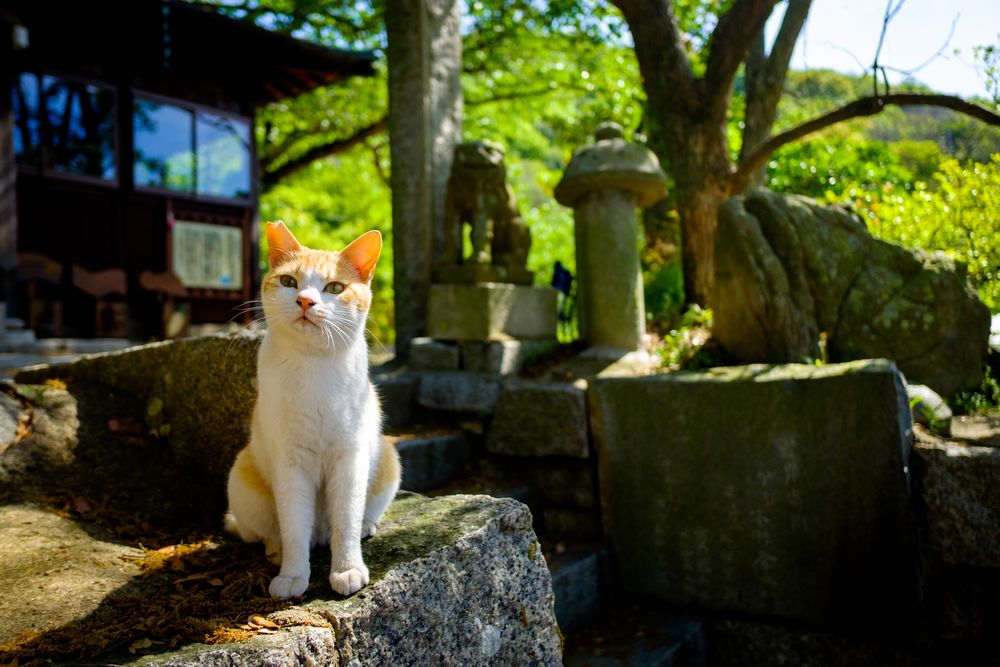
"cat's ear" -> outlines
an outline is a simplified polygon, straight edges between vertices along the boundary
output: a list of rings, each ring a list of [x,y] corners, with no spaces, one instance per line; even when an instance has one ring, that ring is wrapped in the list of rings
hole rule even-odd
[[[282,221],[266,223],[266,232],[268,248],[268,256],[269,266],[273,268],[288,260],[292,256],[303,249],[301,245]]]
[[[380,231],[372,230],[359,236],[341,252],[341,256],[346,259],[358,273],[362,282],[370,282],[375,266],[380,254],[382,243]]]

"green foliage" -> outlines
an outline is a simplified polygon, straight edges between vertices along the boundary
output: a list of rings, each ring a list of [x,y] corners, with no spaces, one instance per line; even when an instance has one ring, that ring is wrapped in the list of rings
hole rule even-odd
[[[391,198],[389,190],[367,151],[361,146],[328,161],[319,162],[287,179],[263,195],[260,202],[260,221],[284,220],[301,243],[309,247],[327,250],[339,250],[362,233],[371,229],[379,229],[383,236],[383,248],[373,281],[374,300],[369,320],[369,331],[376,344],[392,342],[394,334],[392,272]],[[262,271],[266,269],[266,247],[262,233]]]
[[[989,366],[986,366],[983,383],[978,391],[961,393],[952,401],[952,405],[958,413],[973,414],[990,414],[1000,412],[1000,384]]]
[[[685,304],[685,296],[683,286],[683,275],[681,261],[676,260],[661,264],[655,263],[649,265],[643,272],[644,288],[644,295],[647,323],[650,328],[657,331],[661,331],[667,328],[672,321],[676,320]]]
[[[889,183],[879,192],[857,198],[854,202],[873,234],[906,246],[945,251],[967,266],[970,282],[993,313],[1000,312],[1000,238],[996,231],[996,222],[1000,217],[1000,152],[985,164],[970,162],[964,165],[953,159],[945,160],[931,183],[917,182],[910,191]]]
[[[1000,107],[1000,44],[997,45],[981,45],[973,48],[973,56],[980,62],[985,86],[995,106]],[[1000,43],[1000,33],[997,38]]]
[[[882,142],[851,138],[844,133],[829,133],[818,139],[788,144],[775,153],[768,166],[768,186],[775,191],[806,195],[820,199],[833,199],[849,187],[867,192],[877,191],[887,183],[901,186],[914,181],[914,175],[899,154]],[[932,163],[941,156],[929,158]]]
[[[662,367],[667,370],[696,369],[714,365],[712,357],[704,348],[710,337],[713,315],[711,309],[705,308],[695,305],[683,313],[677,325],[664,335],[654,351],[660,358]]]

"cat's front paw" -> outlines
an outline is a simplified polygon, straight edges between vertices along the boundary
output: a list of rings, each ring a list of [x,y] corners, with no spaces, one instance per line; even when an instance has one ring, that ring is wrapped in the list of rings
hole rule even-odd
[[[270,595],[275,598],[284,599],[301,596],[305,591],[308,585],[308,577],[295,577],[279,575],[272,579],[269,588]]]
[[[352,595],[368,584],[369,580],[369,575],[367,567],[360,565],[346,570],[342,572],[332,572],[330,576],[330,581],[332,589],[342,595],[347,596]]]
[[[361,538],[364,539],[376,535],[377,531],[377,523],[373,521],[365,520],[362,523],[362,527]]]

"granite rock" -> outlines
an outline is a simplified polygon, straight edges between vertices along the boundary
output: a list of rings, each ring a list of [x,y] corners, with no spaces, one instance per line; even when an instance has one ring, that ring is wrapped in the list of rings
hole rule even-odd
[[[730,200],[720,208],[715,250],[715,280],[711,301],[714,313],[713,335],[736,360],[747,362],[801,362],[825,357],[831,361],[879,357],[894,359],[908,380],[929,386],[945,397],[980,386],[988,347],[989,312],[968,283],[965,268],[943,254],[907,249],[872,237],[861,220],[843,207],[822,206],[809,199],[757,190]]]

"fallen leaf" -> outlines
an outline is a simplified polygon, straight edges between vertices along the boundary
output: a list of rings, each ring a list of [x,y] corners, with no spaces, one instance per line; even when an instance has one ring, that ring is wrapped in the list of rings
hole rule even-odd
[[[67,386],[66,382],[60,379],[55,378],[51,378],[46,380],[44,384],[48,387],[56,389],[65,390]]]
[[[277,624],[263,616],[258,614],[251,614],[247,620],[247,624],[256,628],[261,628],[276,629],[280,627]]]
[[[128,649],[131,654],[135,654],[136,652],[141,650],[150,648],[154,642],[147,638],[143,638],[132,642]]]
[[[207,582],[210,586],[217,587],[222,586],[224,582],[221,579],[217,578],[212,578],[207,581]]]
[[[257,630],[257,634],[263,634],[265,635],[270,634],[274,634],[279,631],[276,629],[266,627],[262,627]]]

